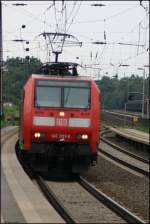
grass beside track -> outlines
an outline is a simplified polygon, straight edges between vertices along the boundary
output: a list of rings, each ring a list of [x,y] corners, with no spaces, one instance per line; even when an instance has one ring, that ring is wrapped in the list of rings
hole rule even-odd
[[[1,128],[8,126],[12,126],[14,125],[16,126],[17,125],[18,127],[19,123],[19,119],[20,121],[19,116],[19,110],[18,106],[14,106],[16,105],[9,107],[11,106],[8,106],[4,107],[4,113],[1,120]]]

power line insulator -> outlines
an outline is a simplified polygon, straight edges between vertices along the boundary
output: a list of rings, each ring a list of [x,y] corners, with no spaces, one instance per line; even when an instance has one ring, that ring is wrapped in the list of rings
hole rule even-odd
[[[29,44],[29,41],[26,41],[26,44]]]
[[[27,25],[22,25],[22,28],[25,28],[26,26]]]
[[[29,48],[24,49],[27,51],[29,51]]]
[[[17,4],[13,4],[11,5],[18,6],[26,6],[28,4],[20,3],[15,3]]]
[[[104,30],[104,39],[106,42],[106,32]]]
[[[11,41],[18,42],[24,42],[26,40],[20,39],[15,39]]]
[[[107,6],[103,4],[93,4],[90,6],[98,6],[102,7],[103,6]]]
[[[94,41],[96,42],[92,42],[92,44],[102,44],[100,45],[105,44],[106,44],[106,42],[98,41]]]

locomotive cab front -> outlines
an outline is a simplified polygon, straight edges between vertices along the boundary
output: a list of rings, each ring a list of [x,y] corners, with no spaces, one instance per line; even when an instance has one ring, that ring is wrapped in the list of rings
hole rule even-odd
[[[99,102],[99,91],[94,81],[77,77],[72,78],[66,77],[51,77],[32,75],[28,81],[24,88],[25,95],[24,98],[22,118],[22,131],[21,135],[22,145],[22,149],[29,153],[32,159],[40,155],[45,156],[48,161],[50,167],[56,163],[56,160],[64,160],[66,165],[72,168],[72,171],[77,172],[89,167],[92,164],[97,161],[97,148],[99,141],[99,109],[100,111]]]

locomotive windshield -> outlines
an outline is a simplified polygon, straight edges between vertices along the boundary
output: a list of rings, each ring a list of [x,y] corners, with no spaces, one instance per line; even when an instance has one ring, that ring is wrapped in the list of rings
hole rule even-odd
[[[75,88],[67,87],[69,88],[64,88],[64,107],[71,108],[88,108],[89,106],[89,89],[85,88]]]
[[[60,107],[61,99],[61,95],[60,90],[61,92],[60,88],[55,87],[41,86],[37,86],[36,89],[36,99],[35,106],[40,107]]]
[[[90,82],[76,81],[60,81],[38,80],[36,81],[35,92],[35,107],[54,107],[73,108],[86,109],[90,108]]]

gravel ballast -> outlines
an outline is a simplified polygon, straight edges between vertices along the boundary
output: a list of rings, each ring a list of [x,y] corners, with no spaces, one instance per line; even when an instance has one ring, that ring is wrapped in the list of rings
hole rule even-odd
[[[97,188],[99,189],[106,194],[133,213],[146,221],[149,220],[149,180],[148,178],[143,176],[144,175],[136,174],[135,172],[123,167],[123,166],[117,164],[110,159],[102,155],[100,155],[98,159],[98,163],[95,167],[91,167],[88,172],[84,172],[82,175],[85,179],[91,183]]]

